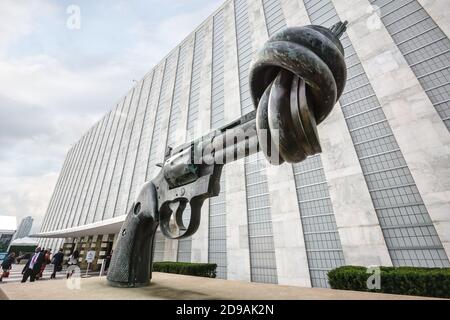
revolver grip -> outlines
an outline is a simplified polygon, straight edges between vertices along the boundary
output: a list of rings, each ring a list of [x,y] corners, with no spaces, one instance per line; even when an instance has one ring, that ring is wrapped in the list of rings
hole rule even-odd
[[[119,287],[136,287],[147,286],[151,279],[154,248],[154,239],[158,224],[156,219],[157,207],[155,185],[151,182],[147,182],[142,188],[136,200],[130,209],[120,231],[116,247],[114,250],[107,276],[108,283],[112,286]]]

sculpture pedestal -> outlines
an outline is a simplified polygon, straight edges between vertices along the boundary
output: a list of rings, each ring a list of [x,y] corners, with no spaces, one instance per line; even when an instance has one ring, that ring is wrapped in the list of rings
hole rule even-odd
[[[269,300],[278,299],[282,300],[297,299],[365,299],[373,300],[384,299],[419,299],[419,297],[358,292],[316,288],[303,288],[299,287],[269,284],[251,283],[247,282],[196,277],[154,272],[151,286],[138,288],[117,288],[107,285],[106,277],[92,277],[79,279],[79,289],[69,289],[76,288],[77,284],[75,280],[67,282],[66,280],[44,280],[31,283],[10,283],[0,284],[0,299],[30,299],[35,300],[44,299],[48,300],[55,299],[63,300],[67,299],[88,300],[111,299],[149,299],[153,300],[176,299],[192,299],[197,300],[208,299]]]

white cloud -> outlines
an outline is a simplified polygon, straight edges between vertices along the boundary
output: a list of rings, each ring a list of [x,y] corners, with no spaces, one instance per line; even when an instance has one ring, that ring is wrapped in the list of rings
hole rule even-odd
[[[85,132],[123,97],[133,84],[132,79],[139,80],[145,74],[209,15],[222,1],[205,1],[206,5],[200,9],[165,18],[157,24],[150,24],[151,18],[137,22],[129,28],[131,46],[123,49],[119,55],[105,55],[103,60],[95,64],[91,61],[85,61],[89,67],[76,67],[65,60],[71,54],[60,48],[60,54],[47,53],[45,49],[41,52],[33,52],[21,51],[19,56],[10,54],[12,49],[43,28],[42,22],[53,19],[60,19],[65,12],[53,2],[44,1],[4,0],[0,2],[0,96],[0,200],[0,214],[17,215],[18,221],[29,214],[35,218],[34,228],[36,232],[44,216],[65,156],[71,144],[75,143]],[[130,7],[130,2],[116,2],[116,8],[126,13],[125,7]],[[53,38],[52,31],[38,33]]]
[[[1,0],[0,5],[0,54],[2,53],[2,49],[7,49],[12,44],[20,40],[20,38],[35,31],[35,29],[39,27],[39,23],[40,19],[44,19],[50,15],[56,13],[56,7],[52,4],[43,0],[23,1],[25,0]]]
[[[152,23],[151,20],[145,21],[139,21],[130,28],[130,33],[140,39],[136,46],[128,50],[129,61],[149,61],[149,65],[153,65],[157,63],[173,49],[177,45],[182,41],[212,13],[223,1],[216,0],[212,1],[210,0],[206,5],[202,6],[199,10],[187,12],[169,17],[156,24]]]
[[[118,82],[114,80],[129,76],[129,70],[118,64],[105,63],[89,70],[74,70],[66,66],[60,61],[51,56],[43,55],[37,55],[19,59],[12,59],[0,61],[0,84],[6,97],[30,104],[38,104],[46,108],[57,108],[62,111],[69,106],[77,102],[76,110],[85,110],[87,106],[92,107],[91,111],[103,111],[109,107],[100,104],[113,101],[109,95],[113,92],[117,93],[126,90],[127,79]],[[83,101],[85,104],[78,103]]]
[[[51,195],[52,190],[49,190],[49,186],[55,186],[58,174],[54,172],[35,177],[22,177],[19,184],[15,178],[10,178],[0,177],[0,183],[2,184],[0,202],[0,206],[3,210],[0,214],[11,215],[17,216],[17,222],[20,223],[21,219],[28,215],[32,215],[35,221],[33,231],[38,231],[48,205]],[[4,211],[6,207],[9,211]]]

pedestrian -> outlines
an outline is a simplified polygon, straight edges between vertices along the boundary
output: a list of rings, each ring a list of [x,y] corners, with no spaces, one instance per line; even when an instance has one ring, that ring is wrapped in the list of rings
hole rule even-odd
[[[13,252],[11,253],[10,253],[8,257],[4,260],[3,261],[1,265],[2,269],[2,273],[0,276],[0,282],[2,282],[3,278],[8,278],[9,276],[10,270],[12,269],[12,265],[15,261],[15,253]]]
[[[37,280],[38,280],[43,277],[43,273],[48,263],[49,264],[51,262],[50,258],[51,250],[43,250],[44,258],[40,269],[38,273],[35,278]]]
[[[67,270],[67,276],[66,274],[67,279],[73,274],[78,263],[79,254],[78,250],[75,250],[70,256],[68,262],[68,266],[69,266]]]
[[[21,282],[23,283],[27,281],[28,278],[30,278],[30,282],[34,282],[35,280],[36,275],[40,272],[41,266],[44,260],[44,254],[41,250],[41,247],[38,246],[35,250],[35,253],[30,257],[22,271],[23,277]]]
[[[62,269],[63,257],[64,259],[63,249],[61,248],[53,257],[51,262],[53,265],[53,273],[52,273],[50,278],[53,279],[57,278],[56,277],[56,272],[60,272]]]
[[[105,274],[108,271],[109,267],[113,252],[112,248],[111,251],[107,255],[105,259]]]

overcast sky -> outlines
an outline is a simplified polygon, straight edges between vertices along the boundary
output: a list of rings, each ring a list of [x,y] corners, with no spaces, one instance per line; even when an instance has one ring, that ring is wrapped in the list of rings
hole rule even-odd
[[[173,0],[167,1],[145,0],[122,1],[104,0],[89,1],[11,0],[0,0],[0,215],[16,215],[18,224],[23,217],[30,215],[36,218],[32,232],[38,232],[67,151],[102,115],[106,113],[133,84],[133,79],[139,80],[176,45],[218,7],[224,0]],[[73,5],[80,9],[80,23],[78,28],[75,11]]]

